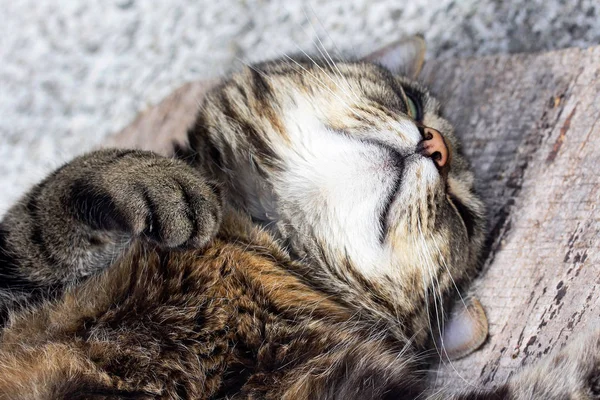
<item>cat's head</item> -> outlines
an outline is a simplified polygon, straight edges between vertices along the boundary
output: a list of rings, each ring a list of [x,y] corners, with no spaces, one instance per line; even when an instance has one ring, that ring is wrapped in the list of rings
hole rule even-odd
[[[358,276],[396,288],[400,298],[410,291],[419,292],[454,289],[452,279],[461,280],[472,275],[482,246],[484,226],[482,203],[473,190],[473,176],[461,154],[451,124],[440,115],[439,104],[422,85],[395,72],[402,70],[418,70],[421,53],[403,44],[373,55],[366,61],[349,62],[310,58],[287,58],[246,67],[206,96],[196,125],[190,132],[190,143],[205,167],[225,182],[230,202],[281,237],[297,255],[329,269],[339,276]],[[424,152],[428,138],[438,133],[447,152],[440,161],[439,154]]]

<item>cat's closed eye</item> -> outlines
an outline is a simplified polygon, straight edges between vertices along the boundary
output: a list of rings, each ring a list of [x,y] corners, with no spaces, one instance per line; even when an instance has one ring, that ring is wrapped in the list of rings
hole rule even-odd
[[[407,91],[405,91],[406,97],[406,101],[409,114],[415,121],[422,121],[423,115],[423,108],[421,103],[414,94]]]

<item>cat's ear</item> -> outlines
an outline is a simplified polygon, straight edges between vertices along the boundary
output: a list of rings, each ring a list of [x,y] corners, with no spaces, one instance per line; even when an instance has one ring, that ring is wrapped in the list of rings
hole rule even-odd
[[[478,299],[474,297],[470,297],[463,301],[458,302],[452,315],[445,325],[442,337],[438,338],[440,346],[442,349],[442,356],[446,357],[450,360],[455,360],[467,356],[479,348],[485,341],[488,335],[488,321],[484,310]]]
[[[417,78],[423,67],[426,49],[426,45],[424,39],[420,36],[410,36],[396,41],[362,58],[363,60],[380,64],[394,73],[403,75],[413,79]]]

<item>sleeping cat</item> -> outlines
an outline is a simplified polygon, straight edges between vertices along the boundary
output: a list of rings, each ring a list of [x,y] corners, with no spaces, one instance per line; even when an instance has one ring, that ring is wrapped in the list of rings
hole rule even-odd
[[[5,325],[0,342],[0,399],[108,399],[125,398],[204,399],[383,399],[450,398],[450,394],[428,391],[424,374],[433,337],[458,290],[464,289],[476,274],[484,237],[484,207],[473,189],[473,176],[448,123],[440,114],[438,102],[420,85],[394,72],[411,70],[419,58],[400,45],[391,58],[389,52],[377,62],[290,58],[249,66],[227,78],[207,95],[188,134],[189,148],[179,161],[139,150],[100,150],[77,158],[52,173],[8,212],[0,226],[0,304]],[[494,390],[451,395],[457,399],[600,399],[600,335],[594,334],[513,378]]]

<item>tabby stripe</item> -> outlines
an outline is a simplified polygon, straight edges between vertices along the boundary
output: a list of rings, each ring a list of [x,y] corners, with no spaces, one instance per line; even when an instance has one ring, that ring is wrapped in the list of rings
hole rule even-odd
[[[233,86],[234,85],[236,89],[243,98],[244,99],[244,103],[247,104],[248,102],[248,96],[246,90],[243,86],[238,84],[237,82],[233,82]]]
[[[7,242],[8,232],[1,222],[0,225],[0,289],[23,289],[28,290],[37,287],[37,285],[21,276],[18,272],[18,267],[20,263],[19,259],[13,255],[8,246]]]
[[[31,244],[37,247],[40,253],[47,265],[62,265],[51,253],[43,236],[42,228],[38,213],[39,209],[38,205],[38,201],[45,186],[51,178],[52,178],[62,169],[62,167],[39,184],[33,188],[29,196],[29,199],[26,205],[27,211],[32,221],[32,225],[33,227],[29,237]]]
[[[9,232],[0,224],[0,291],[9,291],[8,303],[4,301],[0,304],[0,327],[4,326],[10,313],[10,310],[14,311],[24,304],[32,305],[37,304],[43,299],[51,295],[57,295],[61,292],[63,288],[62,284],[55,283],[43,286],[22,276],[19,272],[19,259],[12,255],[6,241]]]
[[[459,395],[455,400],[508,400],[512,398],[510,391],[505,383],[500,386],[489,391],[481,392],[475,392]]]
[[[102,189],[89,184],[85,179],[77,179],[72,184],[68,192],[63,201],[69,205],[68,208],[70,212],[76,219],[85,223],[94,229],[105,230],[113,230],[130,231],[131,227],[127,226],[126,220],[114,203],[111,196]]]
[[[223,113],[229,120],[229,122],[238,122],[239,118],[238,114],[236,112],[233,108],[231,104],[230,100],[227,96],[227,94],[223,91],[219,97],[219,101],[221,102],[221,108],[223,112]]]
[[[393,120],[397,120],[398,117],[396,113],[392,112],[388,107],[373,99],[370,99],[374,102],[370,105],[375,108],[384,114],[390,119]]]
[[[355,109],[364,113],[374,118],[375,119],[379,119],[380,117],[381,116],[370,108],[365,108],[358,106],[354,106]],[[394,121],[396,118],[398,117],[394,117]]]
[[[250,142],[250,144],[257,153],[261,155],[266,165],[273,167],[275,165],[271,162],[276,160],[277,158],[270,145],[263,140],[263,138],[251,124],[239,115],[232,106],[228,97],[224,93],[219,97],[222,104],[224,115],[229,118],[229,123],[237,123],[239,129],[245,133]]]
[[[385,199],[384,205],[385,204],[384,208],[380,214],[379,221],[380,219],[380,229],[379,240],[381,244],[383,244],[387,236],[389,230],[388,215],[394,199],[399,190],[402,183],[402,178],[400,173],[393,182],[392,190],[388,194]]]
[[[270,86],[259,72],[253,68],[250,68],[250,72],[252,80],[252,87],[253,93],[256,99],[265,107],[270,107],[270,102],[272,98],[272,92]]]
[[[168,282],[170,274],[175,270],[170,267],[171,259],[171,251],[158,251],[159,261],[159,272],[161,277]]]
[[[63,265],[54,256],[50,251],[47,243],[43,236],[41,225],[37,220],[37,214],[35,217],[33,231],[31,232],[30,239],[31,243],[36,246],[39,250],[42,257],[45,261],[45,265],[58,266]]]

